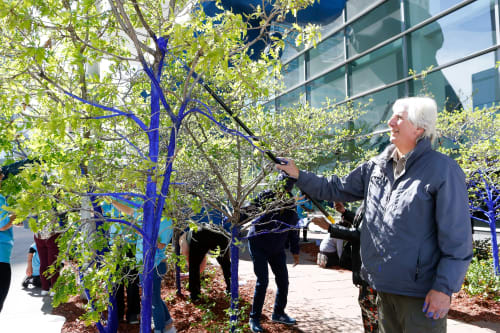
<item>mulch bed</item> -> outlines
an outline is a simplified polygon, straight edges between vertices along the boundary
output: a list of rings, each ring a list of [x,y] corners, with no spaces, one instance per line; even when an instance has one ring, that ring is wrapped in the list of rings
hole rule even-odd
[[[209,279],[211,287],[202,289],[202,293],[208,297],[194,305],[189,299],[185,281],[182,282],[182,295],[177,295],[173,277],[165,279],[162,288],[162,296],[166,301],[178,332],[196,333],[209,332],[219,332],[228,331],[228,316],[226,312],[229,307],[229,300],[225,293],[225,282],[219,265],[209,266],[205,273],[213,276]],[[451,308],[449,312],[449,318],[467,322],[483,321],[500,322],[500,302],[467,295],[463,290],[453,296]],[[60,333],[93,333],[98,331],[94,325],[86,326],[79,318],[84,312],[85,302],[79,297],[73,297],[67,302],[54,309],[53,314],[64,316],[66,320]],[[239,287],[239,291],[241,302],[240,306],[244,311],[244,321],[240,324],[246,327],[254,292],[255,282],[250,282]],[[261,322],[264,329],[268,333],[291,332],[300,332],[295,328],[270,322],[270,310],[264,310]],[[311,261],[315,262],[319,247],[313,243],[303,243],[300,250],[309,254]],[[126,323],[120,323],[118,333],[139,333],[139,325],[130,325]],[[274,301],[273,291],[269,290],[265,302],[264,309],[272,309]],[[337,266],[332,269],[342,269]]]

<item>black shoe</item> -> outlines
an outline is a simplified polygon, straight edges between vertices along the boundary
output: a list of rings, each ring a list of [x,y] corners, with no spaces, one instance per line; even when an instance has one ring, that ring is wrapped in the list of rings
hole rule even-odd
[[[279,315],[273,314],[272,317],[272,321],[288,325],[292,325],[296,324],[296,320],[295,319],[290,317],[286,314],[283,314]]]
[[[254,319],[250,319],[249,322],[249,327],[251,331],[252,332],[256,333],[259,332],[263,332],[263,328],[261,326],[259,321]]]

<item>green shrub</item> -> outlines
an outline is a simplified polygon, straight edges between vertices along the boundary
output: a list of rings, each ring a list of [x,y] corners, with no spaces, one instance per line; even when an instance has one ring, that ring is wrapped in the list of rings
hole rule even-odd
[[[500,301],[500,276],[495,276],[494,271],[493,261],[492,257],[487,260],[479,260],[477,256],[473,258],[465,277],[463,288],[469,295],[477,295],[489,299]]]

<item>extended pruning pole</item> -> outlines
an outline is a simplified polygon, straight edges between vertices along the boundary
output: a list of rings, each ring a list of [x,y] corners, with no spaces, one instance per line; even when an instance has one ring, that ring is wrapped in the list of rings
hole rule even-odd
[[[202,84],[205,89],[220,105],[236,122],[237,124],[241,126],[246,133],[255,141],[259,141],[258,137],[256,137],[252,131],[238,118],[234,113],[215,92],[203,81]],[[335,220],[317,200],[309,196],[307,193],[303,192],[307,199],[311,201],[331,223],[335,223]],[[284,164],[284,162],[276,157],[273,153],[266,149],[265,153],[274,163],[279,164]]]

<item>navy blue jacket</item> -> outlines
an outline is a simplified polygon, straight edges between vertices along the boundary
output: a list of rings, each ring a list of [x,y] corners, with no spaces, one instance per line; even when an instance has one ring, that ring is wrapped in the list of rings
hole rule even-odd
[[[251,205],[261,210],[268,209],[270,212],[260,216],[254,220],[248,234],[249,243],[254,248],[260,248],[270,254],[273,254],[284,250],[288,238],[290,241],[290,249],[292,254],[299,254],[299,236],[296,227],[299,219],[296,210],[295,202],[291,199],[288,200],[285,207],[280,209],[280,207],[272,204],[275,198],[275,192],[269,190],[261,192]]]
[[[459,290],[472,257],[472,241],[467,192],[464,174],[456,162],[450,158],[431,149],[431,142],[427,139],[421,139],[406,162],[405,173],[398,178],[394,178],[392,155],[395,148],[392,144],[380,155],[361,165],[344,178],[334,176],[328,179],[300,170],[297,186],[314,198],[331,201],[356,201],[364,199],[366,203],[364,219],[360,226],[362,270],[362,277],[378,291],[416,297],[424,297],[431,288],[449,295]]]

